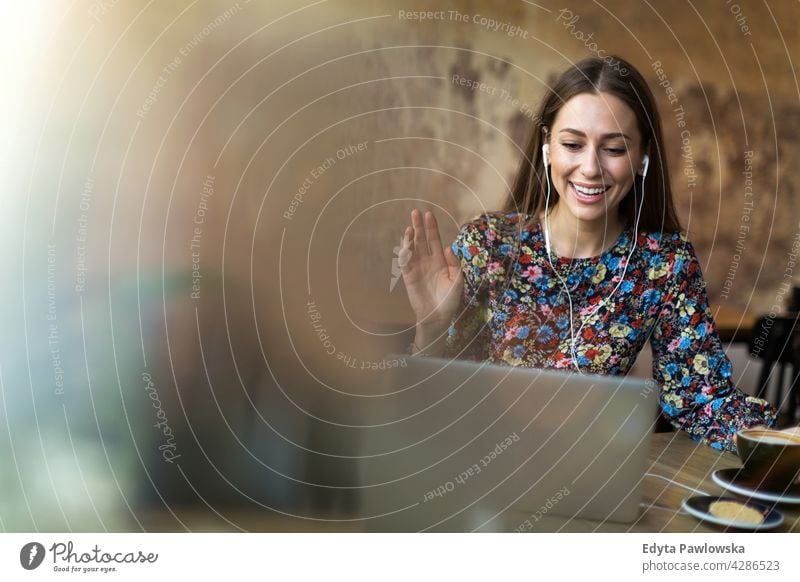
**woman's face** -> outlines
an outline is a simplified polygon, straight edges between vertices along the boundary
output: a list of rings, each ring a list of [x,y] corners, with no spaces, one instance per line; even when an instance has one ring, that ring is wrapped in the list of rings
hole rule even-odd
[[[619,221],[618,206],[631,188],[636,175],[640,173],[643,155],[640,135],[634,111],[620,99],[608,93],[591,94],[583,93],[570,98],[559,111],[549,134],[551,173],[553,185],[560,196],[557,214],[568,213],[563,218],[575,218],[579,223],[609,226],[615,226]]]

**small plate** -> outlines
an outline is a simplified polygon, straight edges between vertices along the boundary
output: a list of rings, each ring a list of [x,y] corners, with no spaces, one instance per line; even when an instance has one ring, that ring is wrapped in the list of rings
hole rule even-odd
[[[750,500],[744,501],[730,497],[696,496],[685,499],[682,504],[683,509],[698,519],[723,526],[754,531],[772,529],[781,525],[784,520],[783,514],[778,510],[766,504]],[[717,501],[729,501],[745,505],[761,513],[764,517],[764,522],[757,524],[734,521],[712,515],[709,511],[710,505]]]
[[[762,487],[757,487],[752,478],[748,478],[739,468],[731,468],[714,471],[712,474],[713,481],[723,488],[733,493],[760,500],[788,504],[800,504],[800,485],[795,483],[789,487],[784,491],[769,489]]]

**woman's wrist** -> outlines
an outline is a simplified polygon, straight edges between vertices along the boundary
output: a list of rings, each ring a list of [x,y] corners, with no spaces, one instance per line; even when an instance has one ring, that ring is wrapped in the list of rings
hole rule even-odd
[[[443,354],[449,325],[426,323],[417,323],[415,337],[411,346],[411,351],[412,355],[416,354],[428,356],[439,356]]]

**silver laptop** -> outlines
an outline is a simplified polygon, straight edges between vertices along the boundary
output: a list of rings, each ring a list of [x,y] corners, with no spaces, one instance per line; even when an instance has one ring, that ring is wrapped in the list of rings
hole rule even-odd
[[[364,430],[360,450],[361,462],[360,513],[369,531],[503,531],[510,528],[502,515],[558,515],[605,521],[632,522],[638,517],[643,475],[657,409],[658,392],[651,380],[583,374],[424,357],[390,356],[398,366],[385,372],[380,394],[364,404]]]

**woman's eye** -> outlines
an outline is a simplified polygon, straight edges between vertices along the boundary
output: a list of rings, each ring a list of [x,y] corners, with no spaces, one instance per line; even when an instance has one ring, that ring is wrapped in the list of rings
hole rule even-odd
[[[582,146],[582,144],[575,143],[569,142],[565,142],[567,143],[562,143],[562,147],[570,151],[575,151],[579,150]],[[625,154],[627,150],[624,148],[605,148],[605,151],[609,153],[610,155],[617,156]]]

